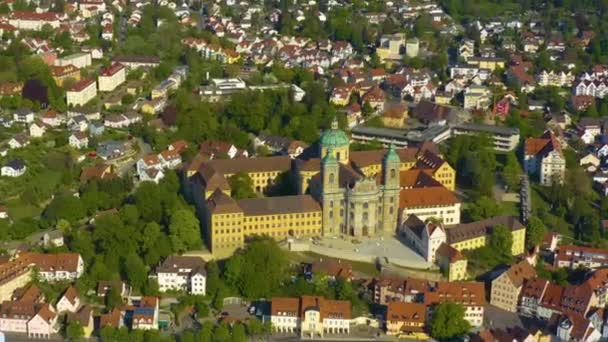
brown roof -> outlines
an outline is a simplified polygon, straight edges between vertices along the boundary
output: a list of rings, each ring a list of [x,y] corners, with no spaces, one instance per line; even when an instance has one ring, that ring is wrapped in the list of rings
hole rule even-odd
[[[117,308],[114,308],[111,312],[104,314],[100,316],[100,327],[110,326],[114,328],[119,328],[122,315],[121,311]]]
[[[352,265],[347,261],[326,257],[324,257],[319,260],[311,263],[311,271],[317,273],[315,272],[320,272],[337,278],[340,277],[344,278],[349,279],[353,277],[353,272]]]
[[[206,264],[202,258],[193,256],[180,256],[174,255],[172,256],[168,256],[156,270],[157,273],[161,272],[166,273],[170,273],[189,274],[193,272],[201,272],[202,274],[206,274],[205,267]]]
[[[11,261],[4,263],[0,264],[0,285],[2,285],[13,280],[15,278],[29,271],[29,264],[22,260],[16,259],[18,260]]]
[[[215,171],[215,170],[210,164],[204,164],[198,168],[198,176],[201,180],[202,184],[206,191],[213,191],[217,189],[230,191],[231,188],[227,179],[220,173]]]
[[[551,131],[546,131],[541,138],[527,138],[525,145],[525,155],[539,155],[543,156],[550,152],[555,150],[561,153],[561,146]]]
[[[484,283],[480,282],[438,282],[436,287],[429,292],[426,292],[424,296],[424,303],[427,305],[433,305],[448,301],[454,302],[466,306],[482,306],[486,304]]]
[[[563,293],[564,287],[556,284],[548,283],[540,303],[544,307],[555,309],[559,309],[561,305],[561,300]]]
[[[79,264],[80,255],[76,253],[69,253],[47,254],[24,252],[18,258],[35,265],[42,271],[45,272],[61,271],[76,272]]]
[[[428,170],[414,169],[409,170],[403,171],[400,172],[400,182],[401,188],[409,188],[432,187],[443,187],[443,185],[432,177]]]
[[[430,187],[426,188],[418,188],[402,189],[400,192],[400,208],[407,208],[422,207],[438,205],[449,205],[461,202],[453,192],[443,187]]]
[[[79,92],[82,91],[91,85],[95,83],[95,79],[91,78],[85,78],[73,85],[71,89],[69,91],[75,92]]]
[[[321,211],[321,205],[309,195],[298,195],[294,196],[268,197],[238,200],[237,204],[243,211],[245,215],[250,216],[273,214],[280,214],[295,213],[317,211]]]
[[[456,249],[445,243],[442,243],[439,247],[436,252],[438,256],[439,255],[442,256],[448,259],[450,263],[456,262],[457,261],[464,260],[465,258],[461,252]]]
[[[207,201],[207,207],[211,214],[215,214],[236,213],[243,212],[240,206],[229,196],[224,193],[218,188],[209,198]]]
[[[475,222],[455,225],[446,228],[447,243],[451,244],[475,238],[489,234],[494,226],[501,224],[506,226],[509,230],[513,231],[523,229],[525,228],[514,216],[498,216]]]
[[[300,299],[296,298],[274,297],[271,301],[271,316],[287,316],[294,317],[298,316],[303,317],[306,311],[311,309],[318,310],[320,315],[320,319],[331,318],[347,319],[348,321],[351,317],[351,305],[350,301],[338,300],[329,300],[322,297],[310,296],[302,296]]]
[[[300,301],[299,298],[285,297],[273,297],[271,300],[271,316],[287,316],[296,317],[299,312],[299,305]]]
[[[291,158],[288,156],[272,156],[270,157],[250,158],[228,159],[217,159],[207,162],[210,166],[218,172],[225,174],[235,174],[241,172],[258,172],[279,171],[281,172],[290,170],[291,166]]]
[[[11,299],[14,301],[20,301],[27,302],[38,303],[43,301],[45,297],[41,290],[35,285],[30,285],[32,286],[18,288],[14,290]]]
[[[523,260],[516,264],[510,266],[506,273],[511,282],[515,287],[519,287],[523,284],[525,280],[535,278],[536,276],[536,272],[534,268],[529,264],[527,260]]]
[[[37,314],[39,316],[48,323],[50,323],[56,316],[56,314],[52,309],[48,303],[44,303],[40,308]]]
[[[78,297],[78,293],[75,287],[73,286],[69,286],[67,290],[65,292],[62,297],[66,298],[71,304],[75,304]]]
[[[67,319],[68,323],[74,321],[75,321],[79,322],[81,326],[85,327],[89,326],[90,322],[92,318],[92,310],[91,306],[87,305],[83,305],[77,312],[73,313],[68,313]]]
[[[532,279],[528,279],[524,281],[524,287],[522,288],[521,295],[522,297],[526,297],[535,298],[540,301],[544,293],[546,288],[549,283],[547,280],[539,278],[534,278]]]
[[[397,321],[413,323],[422,325],[419,327],[406,327],[410,331],[423,331],[426,319],[426,305],[422,303],[393,302],[391,302],[387,305],[386,321]]]
[[[414,116],[423,122],[427,122],[447,120],[451,114],[451,110],[449,107],[436,104],[425,100],[421,100],[416,106],[413,111]]]
[[[86,182],[93,178],[104,179],[112,177],[112,166],[104,164],[99,164],[91,167],[83,168],[80,177],[80,182]]]

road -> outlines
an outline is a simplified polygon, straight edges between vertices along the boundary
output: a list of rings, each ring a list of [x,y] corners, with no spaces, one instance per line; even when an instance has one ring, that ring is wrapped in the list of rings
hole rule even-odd
[[[146,143],[140,138],[133,138],[137,144],[139,148],[139,152],[135,155],[131,156],[127,162],[122,163],[116,167],[116,174],[122,176],[130,170],[131,170],[137,161],[148,154],[152,152],[152,149],[150,145]]]

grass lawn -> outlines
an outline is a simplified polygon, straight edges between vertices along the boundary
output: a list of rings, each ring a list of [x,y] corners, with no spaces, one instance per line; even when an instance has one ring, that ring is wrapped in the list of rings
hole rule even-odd
[[[513,202],[498,202],[498,204],[500,208],[500,215],[505,215],[518,217],[520,216],[520,212],[519,203]]]

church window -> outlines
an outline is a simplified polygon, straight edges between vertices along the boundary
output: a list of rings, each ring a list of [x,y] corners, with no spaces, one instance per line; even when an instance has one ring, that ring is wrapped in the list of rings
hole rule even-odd
[[[368,209],[368,205],[369,207],[368,202],[364,202],[363,207],[364,209]]]
[[[395,173],[396,173],[395,169],[391,169],[390,172],[390,177],[393,178],[395,177]]]
[[[332,173],[330,173],[329,178],[329,183],[332,184],[334,183],[334,174]]]
[[[341,157],[340,152],[336,152],[336,159],[339,160],[340,160],[340,155]]]

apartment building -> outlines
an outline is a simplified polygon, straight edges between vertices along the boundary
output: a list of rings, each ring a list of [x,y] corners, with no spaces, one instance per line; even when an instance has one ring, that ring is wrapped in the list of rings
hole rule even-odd
[[[25,252],[20,254],[17,259],[34,266],[38,268],[40,279],[48,282],[59,281],[73,281],[79,278],[84,273],[84,263],[80,254],[72,253],[45,254],[39,253]]]
[[[392,302],[387,305],[386,322],[386,331],[387,335],[399,336],[400,338],[407,337],[419,339],[424,339],[429,337],[425,334],[425,330],[427,315],[427,308],[425,304],[421,303]]]
[[[64,66],[52,66],[51,71],[53,78],[55,82],[58,86],[63,86],[64,80],[71,79],[77,82],[81,79],[80,69],[73,65],[69,64]]]
[[[484,283],[478,282],[439,282],[432,289],[424,294],[424,303],[427,307],[427,319],[432,318],[433,309],[435,305],[448,301],[462,305],[465,309],[465,319],[470,323],[472,327],[481,327],[483,323],[484,311],[484,307],[486,304]]]
[[[73,54],[69,55],[56,60],[55,63],[56,66],[65,66],[72,65],[79,69],[88,67],[92,65],[92,58],[91,53],[85,52],[80,52]]]
[[[499,308],[511,312],[517,312],[517,309],[520,295],[525,281],[536,277],[536,270],[525,260],[524,260],[516,264],[512,265],[495,279],[491,282],[491,290],[490,303]]]
[[[571,269],[583,268],[594,269],[608,266],[608,250],[574,245],[560,245],[554,255],[554,266],[558,268],[565,267]]]
[[[205,263],[200,257],[186,256],[168,256],[156,269],[156,278],[161,292],[165,292],[171,290],[178,291],[182,291],[192,295],[206,295],[206,274]]]
[[[511,251],[512,255],[522,255],[525,251],[525,239],[526,227],[517,220],[517,218],[510,216],[499,216],[475,222],[450,226],[446,226],[447,243],[454,248],[460,251],[479,248],[485,246],[488,242],[492,229],[497,225],[504,225],[511,231],[513,239],[512,249]]]
[[[526,173],[537,176],[541,185],[549,186],[554,182],[562,183],[565,175],[566,163],[561,146],[551,131],[546,131],[541,138],[528,138],[525,143],[524,154],[524,168]]]
[[[410,278],[406,279],[390,278],[384,277],[379,279],[375,279],[372,285],[374,302],[378,304],[386,305],[393,302],[418,302],[422,301],[424,293],[429,292],[433,284],[427,280]]]
[[[350,334],[351,306],[350,301],[338,300],[329,300],[322,297],[310,296],[303,296],[300,298],[288,298],[274,297],[271,301],[271,310],[270,319],[274,328],[280,333],[299,333],[302,338],[308,338],[323,337],[328,334]]]
[[[82,106],[86,104],[97,96],[97,85],[94,79],[88,78],[89,79],[84,79],[75,84],[71,89],[66,92],[67,102],[68,106]]]
[[[469,135],[484,134],[492,137],[494,150],[502,152],[506,152],[515,150],[519,144],[520,136],[519,130],[515,128],[506,127],[491,125],[471,123],[463,123],[452,127],[452,136],[465,135]]]
[[[29,30],[40,31],[44,25],[49,25],[54,29],[58,28],[60,24],[60,15],[56,13],[52,12],[41,13],[31,12],[15,11],[11,11],[8,17],[8,23],[16,28],[20,30]]]
[[[101,71],[98,77],[98,85],[99,91],[105,92],[109,92],[114,90],[120,85],[125,82],[126,78],[126,67],[119,63],[113,63],[111,66]]]

